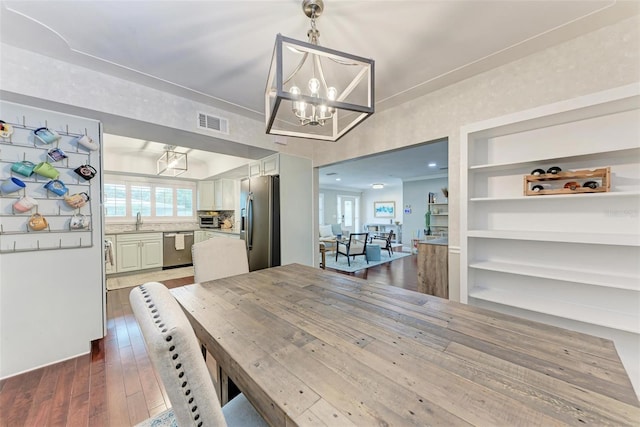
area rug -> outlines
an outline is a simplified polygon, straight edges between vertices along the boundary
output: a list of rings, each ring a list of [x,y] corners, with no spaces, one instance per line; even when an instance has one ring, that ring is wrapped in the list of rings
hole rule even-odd
[[[350,256],[350,266],[348,265],[346,256],[342,255],[338,255],[338,260],[335,259],[335,252],[326,252],[326,267],[332,269],[344,272],[352,273],[356,271],[372,267],[393,261],[394,260],[412,255],[410,253],[394,252],[390,258],[387,252],[381,253],[381,257],[380,261],[371,261],[367,264],[364,256],[356,256],[355,260]]]
[[[107,290],[113,290],[137,286],[146,282],[170,280],[186,277],[194,275],[194,271],[192,266],[149,272],[148,272],[115,277],[109,277],[106,282]]]

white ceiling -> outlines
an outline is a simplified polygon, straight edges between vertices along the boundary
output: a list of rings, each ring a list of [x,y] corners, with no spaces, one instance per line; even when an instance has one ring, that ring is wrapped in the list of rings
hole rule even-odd
[[[401,186],[404,181],[411,180],[448,177],[448,140],[440,140],[413,147],[387,152],[320,168],[319,175],[319,183],[321,188],[336,188],[351,189],[355,191],[359,191],[371,189],[372,184],[383,184],[386,189]]]
[[[301,0],[118,1],[0,1],[0,38],[2,42],[120,77],[257,119],[263,120],[265,86],[276,33],[305,41],[310,20],[302,13]],[[436,1],[373,1],[325,0],[325,11],[317,21],[323,46],[374,59],[376,63],[375,77],[376,111],[380,111],[529,54],[637,13],[639,2],[621,2],[601,0],[580,0],[488,1],[484,0]]]

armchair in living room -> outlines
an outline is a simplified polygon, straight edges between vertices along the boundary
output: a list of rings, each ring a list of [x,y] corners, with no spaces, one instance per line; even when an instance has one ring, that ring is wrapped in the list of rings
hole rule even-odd
[[[345,242],[337,242],[336,257],[336,262],[338,259],[338,255],[341,254],[347,256],[348,265],[350,266],[350,256],[355,259],[355,256],[363,255],[368,265],[368,259],[366,251],[367,242],[369,233],[351,233],[349,236],[349,240]]]
[[[393,231],[391,230],[385,239],[376,238],[372,238],[369,244],[375,245],[379,245],[381,249],[382,250],[386,250],[391,258],[393,252],[392,243],[394,239],[395,235]]]

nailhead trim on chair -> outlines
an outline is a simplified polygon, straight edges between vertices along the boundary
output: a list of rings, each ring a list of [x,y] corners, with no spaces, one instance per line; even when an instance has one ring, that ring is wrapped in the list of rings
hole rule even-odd
[[[148,308],[153,315],[155,322],[162,333],[167,333],[167,330],[161,320],[157,309],[153,303],[151,298],[148,292],[143,285],[140,285],[141,292],[146,299],[145,300]],[[179,360],[179,354],[176,349],[175,345],[171,344],[168,348],[168,350],[172,355],[172,360],[177,361],[175,367],[176,371],[178,371],[178,378],[182,379],[185,374],[182,370],[182,364]],[[200,416],[197,403],[194,403],[194,396],[188,398],[188,404],[193,405],[191,408],[192,417],[194,422],[199,420]],[[181,384],[181,388],[186,389],[184,392],[185,396],[189,396],[191,394],[191,390],[187,388],[188,380],[184,379]],[[173,339],[171,335],[167,335],[164,340],[169,344]],[[201,420],[197,425],[198,427],[202,426],[203,422]]]

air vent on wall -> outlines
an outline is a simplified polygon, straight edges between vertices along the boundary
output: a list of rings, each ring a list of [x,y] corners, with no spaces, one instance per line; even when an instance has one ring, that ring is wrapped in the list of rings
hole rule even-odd
[[[198,117],[197,128],[228,134],[228,119],[223,118],[210,115],[203,113],[198,113]]]

